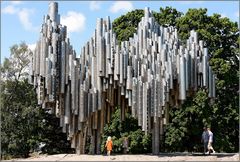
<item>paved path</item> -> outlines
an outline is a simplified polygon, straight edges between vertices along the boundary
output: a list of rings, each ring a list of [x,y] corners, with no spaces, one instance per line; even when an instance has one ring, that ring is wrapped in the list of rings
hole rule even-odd
[[[158,156],[154,155],[142,155],[144,154],[138,155],[113,155],[109,157],[104,155],[85,155],[67,154],[47,155],[41,155],[37,157],[32,157],[25,159],[21,159],[7,160],[10,161],[239,161],[239,154],[237,153],[233,154],[227,153],[218,153],[210,155],[205,156],[200,153],[196,153],[192,154],[188,153],[162,153]]]

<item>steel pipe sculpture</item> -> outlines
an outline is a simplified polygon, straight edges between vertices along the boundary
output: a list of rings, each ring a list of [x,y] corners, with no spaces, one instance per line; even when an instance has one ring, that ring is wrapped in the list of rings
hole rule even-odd
[[[198,41],[198,34],[194,31],[190,31],[190,36],[185,45],[181,44],[178,38],[177,31],[174,27],[164,27],[159,25],[155,20],[149,8],[145,8],[145,14],[138,25],[137,32],[127,41],[119,43],[113,31],[109,16],[104,20],[101,18],[97,19],[96,29],[93,36],[90,39],[82,48],[80,58],[76,58],[76,53],[73,49],[67,37],[67,27],[60,24],[60,17],[58,13],[58,4],[54,2],[50,2],[49,7],[49,13],[44,18],[40,34],[40,38],[35,49],[31,65],[30,81],[36,89],[38,98],[38,103],[44,108],[49,109],[60,118],[60,125],[71,141],[71,147],[76,149],[76,153],[80,154],[84,153],[87,135],[91,137],[91,149],[92,153],[100,153],[101,134],[103,130],[104,125],[110,121],[111,115],[114,111],[115,107],[119,104],[121,112],[121,120],[124,120],[126,111],[131,112],[132,116],[138,119],[138,125],[147,133],[152,133],[153,145],[153,153],[158,154],[164,131],[164,126],[168,121],[168,117],[169,107],[180,107],[187,96],[191,96],[197,91],[199,87],[208,87],[210,99],[215,97],[215,78],[208,61],[208,49],[204,47],[202,40]]]

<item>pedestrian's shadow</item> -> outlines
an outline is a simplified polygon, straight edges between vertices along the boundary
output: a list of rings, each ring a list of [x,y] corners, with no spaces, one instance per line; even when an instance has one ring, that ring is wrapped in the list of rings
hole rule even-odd
[[[181,152],[178,152],[174,153],[161,153],[157,155],[151,154],[147,154],[151,156],[165,157],[169,157],[184,156],[216,156],[217,158],[226,157],[230,157],[236,155],[236,153],[212,153],[209,155],[210,154],[197,153],[193,153]]]
[[[119,155],[123,155],[121,154],[116,154],[112,153],[109,157]],[[102,154],[102,156],[109,156],[106,154]]]
[[[228,157],[233,156],[237,153],[212,153],[208,154],[198,153],[192,153],[192,156],[217,156],[219,158],[224,157]]]
[[[188,156],[192,154],[188,153],[183,153],[179,152],[176,152],[172,153],[160,153],[157,155],[151,154],[151,156],[155,156],[164,157],[169,157],[182,156]]]

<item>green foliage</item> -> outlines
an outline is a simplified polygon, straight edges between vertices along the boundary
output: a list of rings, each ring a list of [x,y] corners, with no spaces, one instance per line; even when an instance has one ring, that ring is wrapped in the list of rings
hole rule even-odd
[[[207,91],[203,89],[194,96],[190,97],[181,108],[172,108],[170,111],[170,123],[167,127],[165,138],[165,144],[168,151],[185,150],[199,150],[201,146],[200,140],[203,126],[206,125],[211,125],[216,141],[214,145],[215,149],[219,151],[232,152],[238,152],[239,150],[238,143],[239,145],[239,114],[239,96],[238,92],[239,86],[239,42],[240,44],[239,31],[237,22],[232,22],[227,18],[223,18],[218,14],[214,14],[210,17],[207,13],[207,9],[189,9],[184,15],[171,7],[164,8],[160,8],[160,12],[153,12],[154,17],[159,24],[163,26],[175,26],[178,30],[178,34],[183,43],[188,39],[190,31],[194,29],[198,32],[199,38],[205,41],[204,46],[208,47],[210,58],[210,64],[216,76],[216,94],[215,103],[209,104],[211,103],[207,97]],[[124,15],[114,21],[113,29],[115,30],[119,41],[128,40],[136,31],[137,26],[143,15],[143,11],[136,10]],[[129,30],[125,36],[127,25],[135,30]],[[135,20],[133,24],[131,20]]]
[[[59,120],[53,115],[48,113],[37,105],[37,99],[35,91],[32,85],[29,84],[26,78],[25,71],[24,69],[26,69],[29,61],[26,52],[28,51],[27,47],[24,43],[19,45],[14,45],[11,49],[11,58],[5,60],[1,69],[3,76],[4,80],[1,80],[1,94],[0,98],[1,108],[1,156],[5,159],[13,157],[28,157],[30,152],[37,151],[40,142],[47,143],[43,150],[44,153],[61,153],[66,152],[70,149],[70,145],[65,134],[61,133],[61,129],[59,126]]]
[[[103,135],[102,136],[101,151],[104,152],[105,150],[105,143],[107,139],[108,135],[112,137],[113,145],[113,152],[116,153],[122,153],[123,151],[123,141],[124,137],[127,137],[129,141],[129,152],[134,154],[135,153],[147,153],[151,152],[151,136],[149,135],[145,135],[140,128],[136,119],[132,117],[131,117],[129,113],[126,113],[126,117],[124,121],[120,121],[120,110],[118,107],[113,115],[111,122],[104,127]]]
[[[1,111],[1,118],[2,122],[1,127],[1,137],[2,155],[5,156],[10,155],[14,157],[28,157],[29,153],[37,149],[40,142],[46,143],[46,145],[42,151],[49,154],[68,152],[70,145],[65,134],[61,133],[61,129],[59,126],[59,119],[55,117],[51,114],[47,113],[41,108],[37,106],[36,95],[32,85],[28,84],[27,80],[23,80],[16,83],[16,81],[7,81],[2,83],[1,90],[1,104],[2,102]]]
[[[134,33],[136,33],[137,28],[138,24],[141,20],[144,15],[144,11],[139,9],[136,9],[136,10],[129,12],[125,15],[123,15],[113,21],[113,29],[116,34],[117,38],[117,40],[122,41],[126,41],[130,38],[128,37],[132,37]],[[163,25],[164,26],[175,26],[176,24],[176,19],[178,19],[182,14],[182,13],[177,11],[177,10],[170,7],[166,7],[164,10],[161,6],[160,11],[160,13],[154,12],[153,13],[154,18],[155,16],[156,21]]]
[[[21,44],[17,45],[18,44],[13,45],[10,49],[11,53],[10,58],[6,58],[3,63],[3,64],[0,69],[2,77],[2,78],[9,79],[14,79],[17,81],[27,76],[28,74],[26,71],[27,66],[29,63],[29,56],[33,55],[31,54],[33,53],[29,50],[27,45],[23,42]]]
[[[66,134],[62,132],[62,128],[60,126],[60,122],[59,118],[56,117],[55,114],[51,114],[44,112],[40,131],[38,128],[38,136],[42,137],[41,138],[41,142],[47,143],[46,144],[42,151],[43,151],[43,153],[51,154],[68,153],[73,153],[75,149],[71,149],[70,145],[70,141],[67,141],[67,136]]]
[[[181,108],[172,108],[170,111],[170,117],[171,123],[167,126],[166,135],[166,139],[165,141],[167,150],[170,151],[200,151],[200,150],[202,146],[201,141],[201,137],[202,131],[204,126],[206,126],[210,123],[212,119],[209,115],[212,111],[210,105],[209,106],[210,99],[209,101],[208,96],[206,90],[202,89],[197,92],[192,101],[189,99],[183,104]]]
[[[146,135],[143,133],[141,129],[138,129],[135,131],[130,132],[129,136],[130,142],[131,140],[129,149],[131,153],[137,153],[135,154],[142,153],[150,153],[151,151],[151,147],[152,141],[151,141],[152,139],[150,134]]]
[[[182,13],[171,7],[166,6],[168,7],[164,8],[160,7],[160,11],[159,13],[157,12],[153,12],[153,16],[154,16],[156,21],[160,24],[165,27],[170,26],[176,26],[176,23],[177,19],[181,17]]]
[[[136,9],[136,10],[129,12],[125,15],[123,15],[118,18],[116,18],[113,22],[113,29],[116,34],[117,38],[117,40],[122,41],[127,41],[129,38],[130,36],[131,38],[136,31],[138,24],[141,20],[141,19],[144,15],[144,11],[142,10]]]
[[[206,42],[205,46],[209,48],[210,60],[209,60],[213,70],[216,75],[216,95],[215,103],[210,105],[207,97],[203,98],[198,95],[194,96],[187,101],[190,105],[184,105],[179,111],[186,116],[187,122],[188,122],[199,130],[193,130],[191,126],[187,125],[184,127],[188,128],[188,136],[192,138],[187,139],[184,137],[179,138],[183,146],[185,140],[189,141],[184,144],[191,142],[195,146],[199,144],[199,140],[201,134],[201,127],[205,124],[211,125],[216,140],[215,145],[216,150],[228,152],[234,152],[239,151],[238,145],[239,141],[238,137],[239,133],[238,120],[239,122],[239,96],[237,91],[239,78],[239,61],[238,57],[239,47],[239,30],[236,22],[232,22],[227,18],[223,18],[218,14],[214,14],[211,16],[207,16],[207,9],[189,9],[188,12],[177,20],[177,27],[179,31],[179,34],[182,39],[186,39],[189,35],[190,30],[195,29],[199,34],[199,38],[204,40]],[[192,121],[192,118],[187,116],[189,107],[193,107],[192,112],[197,120]],[[178,129],[177,123],[172,122],[168,127],[168,129]],[[181,116],[171,114],[173,119],[176,118],[182,119]],[[166,133],[167,139],[171,138],[170,133]],[[193,137],[198,139],[197,141],[193,142]],[[171,146],[168,140],[167,142],[170,146],[174,147],[174,143]]]
[[[197,30],[198,33],[200,31],[196,29],[203,29],[207,26],[204,25],[207,24],[209,22],[209,18],[207,15],[207,9],[203,9],[201,8],[199,9],[189,9],[186,14],[178,19],[178,21],[176,21],[176,27],[177,27],[180,38],[181,38],[184,40],[188,39],[188,38],[190,35],[190,31],[193,30]],[[206,30],[204,35],[203,36],[208,38],[210,33],[209,32],[211,31],[207,30]],[[201,34],[199,38],[202,39]]]
[[[1,111],[1,115],[2,125],[1,123],[2,138],[1,142],[2,148],[2,155],[9,154],[14,156],[19,155],[26,157],[28,154],[31,148],[34,144],[33,140],[37,134],[38,122],[38,117],[39,109],[36,105],[36,100],[32,100],[35,98],[35,94],[32,90],[32,87],[25,81],[20,82],[16,83],[15,81],[6,81],[1,84],[1,104],[2,102]]]

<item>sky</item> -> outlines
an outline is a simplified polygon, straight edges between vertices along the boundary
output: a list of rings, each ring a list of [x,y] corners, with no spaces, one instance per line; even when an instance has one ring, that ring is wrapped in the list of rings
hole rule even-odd
[[[97,18],[105,18],[110,15],[111,21],[120,16],[134,9],[143,9],[147,7],[154,11],[159,11],[160,7],[170,6],[184,13],[186,13],[189,8],[208,8],[208,15],[212,15],[214,13],[222,14],[222,17],[227,17],[233,21],[239,22],[239,1],[149,1],[58,1],[58,11],[61,17],[61,22],[63,25],[67,25],[68,37],[70,38],[70,42],[78,55],[79,56],[82,47],[92,36],[96,27],[96,22]],[[1,62],[10,56],[10,47],[15,44],[19,44],[24,41],[32,49],[34,49],[36,42],[39,38],[39,33],[43,20],[43,16],[48,13],[48,5],[50,1],[1,1]]]

